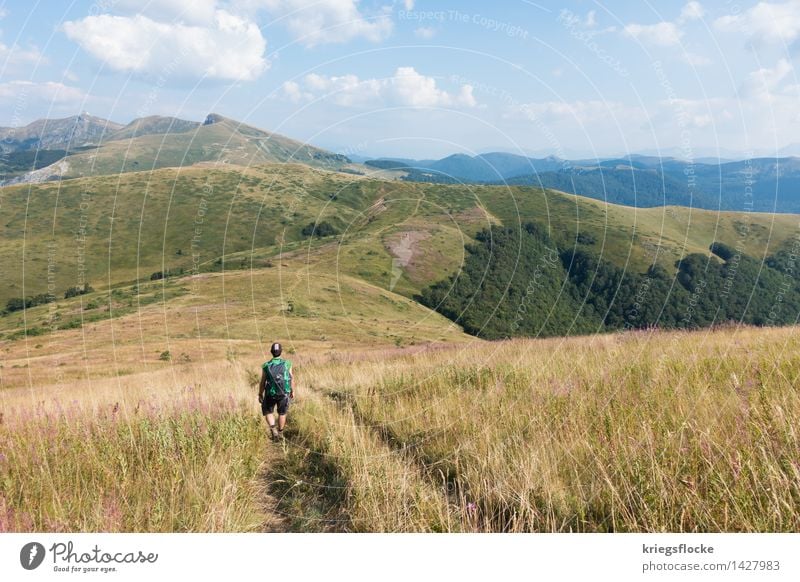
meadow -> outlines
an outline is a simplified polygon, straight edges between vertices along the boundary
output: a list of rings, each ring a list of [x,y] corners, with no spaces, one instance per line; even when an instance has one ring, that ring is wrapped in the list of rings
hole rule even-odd
[[[796,422],[800,408],[797,328],[730,328],[690,332],[632,332],[562,339],[472,342],[342,350],[311,346],[290,356],[296,362],[299,396],[292,409],[289,434],[283,444],[269,443],[256,407],[253,370],[259,351],[195,365],[177,362],[121,378],[54,387],[3,389],[0,436],[0,529],[7,531],[472,531],[482,532],[797,531],[800,526],[800,442]]]
[[[246,168],[199,166],[4,188],[0,192],[7,218],[0,227],[0,269],[10,275],[0,290],[1,301],[55,289],[53,302],[5,312],[0,321],[0,531],[355,531],[456,532],[797,531],[800,526],[800,466],[798,462],[798,328],[725,327],[691,332],[640,331],[565,338],[482,341],[413,299],[423,288],[464,267],[465,247],[487,225],[514,225],[527,216],[561,243],[587,245],[619,267],[640,272],[654,262],[672,270],[676,259],[721,240],[761,259],[796,238],[796,216],[719,213],[674,208],[632,209],[533,188],[470,187],[392,182],[289,165]],[[256,400],[255,376],[271,341],[281,339],[297,373],[299,391],[284,444],[269,443]],[[337,236],[307,239],[302,229],[323,219],[339,229]],[[62,292],[75,284],[80,273],[96,290],[66,298]]]

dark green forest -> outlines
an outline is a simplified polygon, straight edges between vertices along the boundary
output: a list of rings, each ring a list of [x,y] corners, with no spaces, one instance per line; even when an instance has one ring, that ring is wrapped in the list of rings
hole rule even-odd
[[[710,247],[711,255],[691,254],[676,263],[674,274],[656,265],[644,273],[626,272],[585,249],[561,248],[535,225],[528,224],[519,230],[499,227],[479,232],[476,243],[467,246],[467,260],[459,273],[426,289],[418,298],[424,304],[460,324],[468,333],[488,339],[522,336],[556,336],[655,327],[670,329],[703,327],[732,322],[756,325],[796,324],[800,311],[800,276],[796,263],[796,250],[787,247],[762,262],[717,242]]]

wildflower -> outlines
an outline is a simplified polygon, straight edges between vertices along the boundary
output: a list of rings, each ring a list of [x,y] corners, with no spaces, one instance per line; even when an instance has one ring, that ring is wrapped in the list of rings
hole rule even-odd
[[[476,503],[472,502],[468,502],[466,506],[467,512],[470,513],[474,513],[477,511],[477,507]]]

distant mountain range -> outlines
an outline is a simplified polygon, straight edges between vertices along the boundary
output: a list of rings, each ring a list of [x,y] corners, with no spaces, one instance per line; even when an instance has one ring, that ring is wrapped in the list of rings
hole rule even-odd
[[[0,128],[0,185],[47,182],[53,180],[194,165],[201,162],[247,166],[269,163],[299,163],[320,168],[357,173],[370,169],[383,171],[383,177],[418,182],[484,184],[544,187],[632,207],[682,206],[719,210],[800,213],[800,158],[789,157],[758,158],[734,161],[706,159],[689,162],[678,158],[640,155],[613,158],[568,160],[552,156],[538,158],[500,152],[477,155],[454,154],[438,160],[421,160],[390,158],[363,160],[363,165],[354,166],[347,156],[338,154],[212,113],[201,122],[161,116],[142,117],[125,125],[83,113],[63,119],[44,119],[19,128]]]
[[[638,207],[651,207],[669,205],[691,206],[704,209],[793,213],[800,212],[800,157],[764,158],[715,162],[710,160],[690,162],[678,159],[639,155],[618,158],[591,160],[565,160],[554,157],[534,158],[505,153],[488,153],[475,156],[458,154],[435,160],[378,159],[364,162],[366,166],[405,172],[404,180],[422,182],[527,185],[545,187],[619,204]]]
[[[38,120],[22,128],[0,128],[0,174],[5,184],[45,182],[49,180],[191,165],[200,162],[210,162],[248,165],[271,162],[294,162],[337,170],[351,162],[347,157],[241,123],[216,114],[209,114],[202,123],[170,117],[153,116],[137,119],[126,125],[84,114],[67,118]]]

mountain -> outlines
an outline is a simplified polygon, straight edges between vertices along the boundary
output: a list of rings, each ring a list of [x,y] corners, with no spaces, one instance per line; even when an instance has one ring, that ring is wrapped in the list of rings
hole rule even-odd
[[[40,119],[20,128],[6,127],[0,128],[0,152],[5,153],[42,150],[70,150],[84,146],[100,143],[111,134],[123,128],[121,124],[120,124],[84,113],[62,119]]]
[[[486,153],[475,157],[459,154],[436,160],[402,160],[381,159],[365,162],[368,166],[402,170],[404,180],[417,182],[525,185],[550,188],[609,202],[642,208],[676,205],[715,210],[800,213],[800,157],[756,158],[733,161],[724,160],[688,161],[676,158],[651,156],[640,154],[616,158],[565,160],[553,157],[533,158],[504,153]]]
[[[51,143],[74,146],[78,142],[84,147],[76,149],[63,146],[61,157],[57,157],[52,150],[39,150],[36,155],[51,160],[51,165],[31,164],[24,173],[20,173],[20,163],[6,168],[7,185],[19,183],[39,183],[53,180],[98,175],[116,175],[124,172],[188,166],[202,162],[248,166],[266,163],[301,163],[316,167],[337,169],[348,165],[351,161],[345,156],[334,153],[212,113],[201,123],[169,117],[153,116],[134,120],[126,126],[92,118],[91,132],[86,118],[72,118],[72,124],[57,124],[47,119],[31,124],[30,136],[39,135],[37,144]],[[69,134],[69,126],[75,130]]]
[[[364,162],[369,166],[385,169],[406,169],[435,176],[440,176],[442,180],[451,180],[457,182],[465,182],[488,183],[502,181],[511,177],[532,173],[555,170],[563,167],[564,161],[552,156],[540,159],[531,158],[514,154],[499,152],[492,152],[473,156],[462,154],[454,154],[439,160],[412,160],[392,158],[383,158]]]
[[[341,272],[408,297],[459,269],[464,257],[464,243],[470,243],[478,231],[492,225],[513,226],[530,222],[545,230],[560,249],[588,249],[620,268],[643,274],[654,263],[673,273],[676,261],[690,253],[706,253],[713,242],[740,246],[749,256],[768,256],[778,251],[796,232],[797,216],[709,211],[674,207],[635,209],[537,187],[411,183],[324,170],[304,164],[264,163],[247,167],[221,163],[92,176],[59,182],[8,186],[3,189],[3,219],[0,223],[0,308],[9,298],[46,293],[50,284],[59,296],[85,280],[97,288],[108,288],[166,271],[258,268],[278,254],[315,246],[307,239],[315,224],[328,223],[324,231],[344,234],[319,239],[319,244],[330,244],[327,260]],[[225,121],[217,121],[195,131],[225,130]],[[163,136],[141,136],[137,140]]]
[[[113,140],[130,139],[145,135],[179,133],[187,132],[198,128],[201,124],[198,122],[183,120],[175,117],[152,116],[135,119],[127,125],[112,133],[108,138],[109,141]]]

